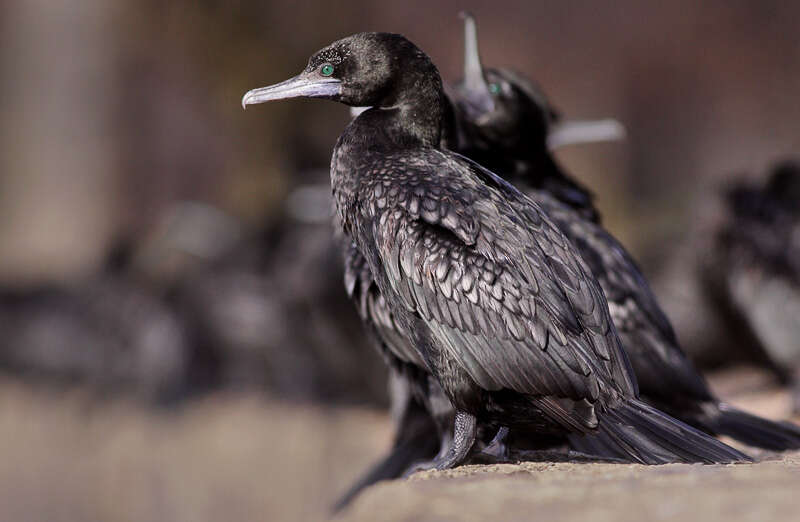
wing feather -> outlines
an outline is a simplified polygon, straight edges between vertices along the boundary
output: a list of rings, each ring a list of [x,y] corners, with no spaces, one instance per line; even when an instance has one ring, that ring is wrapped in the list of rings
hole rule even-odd
[[[460,364],[477,384],[488,390],[510,389],[524,394],[594,401],[603,393],[633,393],[635,387],[610,322],[607,306],[598,285],[565,237],[533,201],[518,193],[507,194],[483,183],[469,164],[433,152],[420,170],[407,163],[396,198],[388,200],[385,209],[367,205],[363,221],[371,226],[388,293],[392,291],[407,310],[418,314],[431,331],[448,358]],[[371,183],[384,183],[380,176],[363,183],[368,191]],[[437,173],[430,173],[431,161],[437,168]]]

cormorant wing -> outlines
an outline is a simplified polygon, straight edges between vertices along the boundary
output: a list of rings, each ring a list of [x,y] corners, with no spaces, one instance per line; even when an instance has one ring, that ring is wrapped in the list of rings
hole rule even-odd
[[[366,260],[354,243],[348,242],[344,249],[344,272],[346,291],[355,305],[360,317],[375,336],[382,350],[388,350],[389,354],[406,363],[411,363],[423,368],[425,364],[418,352],[414,349],[407,332],[397,323],[375,281]]]
[[[634,367],[642,394],[655,398],[670,398],[670,394],[687,395],[700,400],[711,400],[707,386],[699,373],[680,348],[671,325],[659,305],[639,267],[620,243],[599,225],[582,218],[576,211],[543,192],[531,192],[530,196],[547,214],[578,250],[602,288],[609,304],[610,314],[625,349]]]
[[[509,389],[529,395],[596,401],[601,394],[607,396],[623,390],[629,395],[635,394],[635,383],[609,318],[605,299],[595,280],[567,240],[532,201],[480,167],[459,156],[431,149],[386,155],[361,182],[359,197],[364,226],[371,226],[381,266],[371,266],[371,270],[385,270],[383,293],[393,292],[407,309],[420,315],[450,359],[457,361],[482,388],[489,390]]]

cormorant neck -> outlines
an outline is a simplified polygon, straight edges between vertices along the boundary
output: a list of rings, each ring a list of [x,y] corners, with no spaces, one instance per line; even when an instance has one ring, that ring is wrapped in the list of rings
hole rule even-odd
[[[559,164],[551,152],[544,147],[540,152],[532,155],[524,161],[541,173],[540,176],[544,178],[555,178],[560,179],[569,177],[564,170]]]
[[[407,74],[400,74],[401,78],[397,81],[392,94],[388,96],[378,105],[379,117],[384,120],[389,135],[397,147],[418,146],[439,148],[442,134],[447,100],[443,88],[441,79],[437,69],[428,59],[409,68],[413,71]]]
[[[594,206],[594,196],[590,191],[565,171],[558,163],[554,156],[546,149],[534,162],[528,163],[529,167],[526,173],[527,180],[521,181],[522,185],[526,183],[536,188],[548,192],[558,200],[579,212],[592,221],[599,222],[600,218],[599,214]]]
[[[416,148],[441,148],[440,142],[443,130],[446,99],[438,72],[432,65],[433,73],[417,75],[414,82],[401,82],[394,91],[395,95],[385,97],[370,109],[360,114],[345,130],[337,142],[332,158],[331,171],[332,187],[340,223],[347,234],[350,227],[347,210],[355,203],[358,185],[362,176],[368,172],[367,166],[378,155]]]

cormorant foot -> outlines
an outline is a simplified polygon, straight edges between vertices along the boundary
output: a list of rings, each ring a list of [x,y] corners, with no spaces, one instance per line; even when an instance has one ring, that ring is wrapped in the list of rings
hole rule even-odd
[[[508,452],[505,462],[557,462],[610,463],[626,463],[627,461],[618,458],[594,455],[572,450],[518,450]]]
[[[800,375],[792,382],[790,390],[791,398],[792,411],[793,415],[800,415]]]
[[[476,438],[477,426],[477,420],[475,416],[465,412],[460,411],[456,413],[454,424],[454,434],[452,442],[446,452],[441,452],[434,460],[415,464],[408,468],[403,475],[406,478],[416,472],[434,469],[439,470],[451,469],[461,463],[467,455],[472,447]]]
[[[482,451],[482,453],[495,458],[501,460],[507,455],[507,448],[504,443],[504,441],[509,432],[509,428],[503,425],[492,440]]]
[[[517,450],[506,447],[506,451],[500,455],[492,455],[484,451],[472,454],[468,458],[465,463],[470,464],[485,465],[498,464],[517,464],[523,462],[549,462],[553,463],[562,462],[603,463],[628,463],[628,461],[613,457],[608,457],[593,455],[571,450],[564,449],[548,450],[539,449],[535,450]]]

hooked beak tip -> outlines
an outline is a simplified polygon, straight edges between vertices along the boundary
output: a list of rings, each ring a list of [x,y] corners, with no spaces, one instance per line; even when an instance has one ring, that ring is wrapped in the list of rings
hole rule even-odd
[[[250,104],[252,95],[254,91],[253,88],[245,93],[241,100],[242,110],[246,110],[247,106]]]

